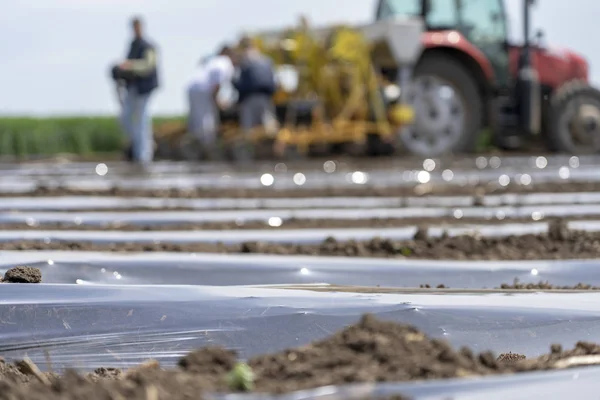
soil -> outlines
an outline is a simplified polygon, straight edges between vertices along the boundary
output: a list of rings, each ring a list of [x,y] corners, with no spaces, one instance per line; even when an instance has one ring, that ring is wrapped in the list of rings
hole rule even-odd
[[[216,230],[257,230],[298,229],[347,228],[376,228],[383,227],[388,228],[412,226],[420,226],[428,224],[447,226],[461,224],[483,224],[520,223],[543,222],[550,219],[542,219],[534,221],[530,218],[508,218],[500,220],[496,218],[464,218],[458,219],[451,217],[443,218],[395,218],[349,219],[282,219],[282,226],[270,226],[268,220],[244,221],[206,222],[197,223],[193,222],[163,223],[134,223],[108,222],[100,224],[93,224],[66,222],[18,223],[0,223],[0,230],[67,230],[90,231],[121,231],[125,232],[144,231],[189,231]],[[569,221],[586,220],[600,220],[600,215],[588,215],[584,216],[569,217]],[[278,215],[275,210],[272,215]]]
[[[326,197],[356,197],[391,196],[464,195],[480,196],[487,194],[550,192],[577,192],[600,191],[600,182],[556,182],[554,183],[543,183],[527,185],[511,184],[505,187],[497,185],[486,185],[472,186],[419,184],[411,186],[399,187],[386,187],[358,186],[342,188],[338,187],[318,188],[279,189],[266,187],[254,189],[228,189],[206,188],[145,190],[116,187],[106,190],[82,190],[63,187],[39,187],[33,191],[20,193],[0,192],[0,197],[13,197],[17,196],[38,197],[76,196],[80,195],[93,196],[153,197],[158,198],[215,198],[219,197],[236,198],[287,198]]]
[[[590,232],[568,230],[561,221],[552,225],[548,233],[501,237],[482,237],[478,235],[446,236],[431,238],[424,234],[423,228],[415,235],[416,239],[400,241],[376,237],[366,241],[341,241],[334,238],[329,238],[318,244],[301,244],[250,242],[238,244],[206,243],[188,243],[180,244],[153,242],[147,243],[114,242],[110,243],[76,242],[52,240],[38,241],[18,240],[0,242],[0,250],[14,250],[18,251],[47,250],[99,251],[122,252],[157,252],[214,253],[262,254],[328,256],[373,257],[415,259],[489,260],[596,259],[600,250],[600,232]]]
[[[214,392],[225,393],[247,391],[265,393],[282,393],[331,385],[341,385],[353,383],[396,382],[507,374],[566,368],[581,365],[591,359],[580,356],[600,355],[600,346],[580,341],[573,349],[564,352],[560,345],[553,345],[549,354],[529,360],[518,354],[506,353],[497,358],[492,352],[476,353],[468,348],[454,349],[444,340],[430,338],[414,327],[379,320],[370,315],[364,315],[359,322],[342,330],[323,340],[298,348],[252,358],[241,365],[234,351],[218,347],[207,347],[190,353],[181,359],[177,368],[163,371],[156,361],[151,360],[127,371],[109,368],[101,368],[85,376],[69,370],[63,376],[43,373],[28,360],[13,365],[0,361],[0,400],[46,400],[105,399],[158,400],[200,399],[201,393]],[[367,386],[364,399],[375,399]]]
[[[42,283],[42,277],[41,270],[37,268],[30,267],[24,266],[18,266],[7,270],[3,278],[0,278],[0,282],[7,283]]]
[[[510,353],[503,353],[498,356],[497,361],[505,363],[508,363],[513,364],[519,361],[527,359],[526,358],[526,356],[521,354],[509,352]]]
[[[522,283],[516,278],[512,284],[507,284],[505,283],[500,286],[500,289],[515,290],[591,290],[595,291],[600,290],[600,287],[588,284],[580,283],[576,285],[572,286],[559,286],[550,284],[548,281],[541,281],[537,284],[529,283]]]

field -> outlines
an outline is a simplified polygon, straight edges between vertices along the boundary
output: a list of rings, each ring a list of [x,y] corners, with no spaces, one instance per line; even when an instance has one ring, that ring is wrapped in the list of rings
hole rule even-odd
[[[434,160],[317,160],[283,164],[266,162],[241,170],[230,165],[159,162],[143,174],[120,162],[0,163],[0,272],[6,276],[0,287],[0,356],[0,399],[174,399],[221,398],[214,393],[245,392],[240,399],[274,398],[397,399],[465,398],[518,399],[578,392],[578,399],[595,399],[600,347],[599,301],[600,297],[600,192],[599,157],[539,156],[495,156]]]
[[[31,156],[45,156],[61,154],[72,154],[82,156],[105,155],[122,151],[124,137],[115,116],[108,116],[104,117],[62,117],[44,118],[22,117],[0,117],[0,156],[26,157]],[[155,124],[182,119],[182,117],[159,117],[154,120]]]

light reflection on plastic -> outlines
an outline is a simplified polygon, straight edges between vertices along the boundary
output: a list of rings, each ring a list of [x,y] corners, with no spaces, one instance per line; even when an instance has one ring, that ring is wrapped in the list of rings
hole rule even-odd
[[[356,172],[352,173],[351,179],[353,183],[358,184],[365,184],[368,180],[368,176],[366,173],[359,171],[354,171]]]
[[[50,265],[54,265],[54,261],[49,259],[48,261],[47,259],[47,264]]]
[[[520,183],[523,185],[529,185],[532,183],[532,179],[530,175],[528,174],[523,174],[520,178]]]
[[[303,275],[309,275],[310,273],[309,269],[304,267],[300,269],[300,273]]]
[[[26,224],[31,227],[37,226],[39,225],[37,221],[35,219],[31,218],[27,218],[26,220]]]
[[[268,221],[268,225],[272,227],[279,227],[281,226],[283,222],[281,218],[279,217],[270,217]]]
[[[486,168],[488,164],[488,162],[486,158],[484,157],[478,157],[475,162],[477,167],[477,168],[482,169]]]
[[[572,168],[577,168],[580,166],[580,162],[578,157],[576,156],[572,156],[569,160],[569,166]]]
[[[463,211],[459,209],[455,210],[454,210],[453,214],[454,218],[458,219],[462,219],[464,215]]]
[[[416,178],[419,183],[427,183],[430,181],[431,177],[430,173],[426,171],[419,171],[417,174]]]
[[[274,179],[273,175],[269,174],[263,174],[260,179],[261,184],[264,186],[270,186],[274,184]]]
[[[287,172],[287,166],[283,163],[279,163],[275,165],[274,171],[277,173],[283,173]]]
[[[300,173],[296,173],[293,177],[293,181],[295,184],[300,186],[305,184],[306,182],[306,178],[304,174]]]
[[[536,269],[532,269],[531,271],[531,275],[537,276],[539,273],[540,272]]]
[[[570,171],[568,167],[567,167],[564,166],[559,169],[558,174],[561,179],[568,179],[570,176]]]
[[[454,175],[453,171],[447,169],[442,172],[442,176],[443,180],[447,181],[451,181],[454,177]]]
[[[436,165],[435,161],[431,159],[426,159],[423,163],[423,169],[429,172],[431,172],[435,169]]]
[[[326,173],[331,173],[335,172],[336,168],[336,165],[334,161],[328,160],[330,161],[326,161],[323,165],[323,168]]]
[[[491,157],[489,161],[489,164],[491,168],[496,169],[500,167],[501,165],[501,160],[499,157],[495,156],[493,157]]]
[[[544,169],[548,164],[548,162],[546,158],[541,156],[539,157],[537,157],[535,163],[536,167],[540,169]]]
[[[535,221],[539,221],[544,218],[544,214],[542,212],[536,211],[532,213],[532,219]]]
[[[105,268],[101,268],[100,272],[102,273],[106,273],[106,269]]]
[[[508,186],[510,182],[510,178],[509,176],[505,174],[500,176],[498,181],[501,186]]]
[[[97,164],[95,168],[95,173],[100,176],[105,176],[108,172],[108,168],[106,164],[102,163],[98,164]]]

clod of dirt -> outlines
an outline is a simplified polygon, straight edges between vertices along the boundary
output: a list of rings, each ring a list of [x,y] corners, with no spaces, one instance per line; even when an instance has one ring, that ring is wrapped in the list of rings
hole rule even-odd
[[[550,284],[548,281],[541,281],[538,283],[521,283],[516,277],[512,284],[503,283],[500,287],[500,289],[513,290],[600,290],[600,287],[595,286],[587,284],[579,283],[573,286],[558,286]]]
[[[560,218],[552,220],[548,222],[548,235],[551,239],[556,240],[567,240],[571,235],[568,225],[567,220]]]
[[[10,283],[42,283],[42,275],[40,269],[31,267],[23,266],[20,266],[9,269],[4,275],[3,282]]]
[[[526,356],[521,354],[509,352],[510,353],[503,353],[498,356],[497,361],[505,363],[512,363],[510,364],[526,359]]]
[[[414,240],[420,241],[424,241],[428,239],[429,239],[429,231],[427,227],[425,226],[419,226],[413,237]]]
[[[485,193],[475,193],[472,199],[473,200],[472,204],[476,207],[481,207],[485,205]]]

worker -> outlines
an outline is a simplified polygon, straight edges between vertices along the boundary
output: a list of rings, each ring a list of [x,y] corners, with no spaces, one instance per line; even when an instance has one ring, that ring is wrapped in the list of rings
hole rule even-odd
[[[239,76],[232,82],[238,93],[239,124],[243,135],[234,146],[233,151],[238,159],[245,160],[253,158],[253,150],[248,142],[250,132],[257,127],[262,126],[269,132],[275,131],[277,123],[274,103],[272,97],[276,90],[276,83],[274,69],[272,61],[257,49],[249,37],[243,37],[238,45],[241,52],[239,62]]]
[[[131,74],[131,78],[127,80],[127,88],[124,99],[121,116],[121,124],[130,141],[132,161],[145,165],[152,162],[154,154],[154,146],[151,115],[149,107],[149,102],[154,90],[158,88],[157,53],[156,48],[144,38],[141,18],[134,18],[132,21],[133,37],[126,60],[119,65],[119,69]]]
[[[232,80],[235,70],[233,62],[233,50],[228,46],[224,46],[216,56],[207,58],[201,61],[199,68],[195,71],[188,87],[189,112],[188,123],[188,131],[196,142],[200,144],[204,158],[217,159],[221,157],[217,142],[217,136],[220,120],[220,104],[218,100],[218,95],[223,85]]]

